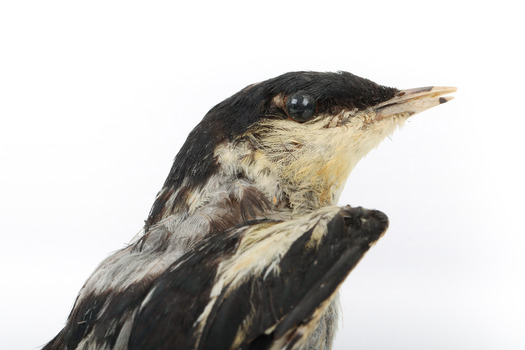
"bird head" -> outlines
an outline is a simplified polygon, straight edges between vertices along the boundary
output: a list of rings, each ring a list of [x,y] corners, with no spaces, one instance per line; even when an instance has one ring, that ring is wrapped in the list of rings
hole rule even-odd
[[[181,202],[186,209],[210,201],[209,194],[219,191],[236,191],[233,184],[256,188],[275,208],[285,208],[295,212],[307,212],[323,206],[336,204],[348,176],[358,161],[411,116],[417,113],[451,100],[443,95],[456,90],[449,87],[431,87],[403,90],[383,86],[349,73],[291,72],[266,81],[250,85],[211,109],[198,126],[193,130],[176,158],[170,173],[152,209],[149,221],[154,222],[169,214],[166,204],[176,211]]]

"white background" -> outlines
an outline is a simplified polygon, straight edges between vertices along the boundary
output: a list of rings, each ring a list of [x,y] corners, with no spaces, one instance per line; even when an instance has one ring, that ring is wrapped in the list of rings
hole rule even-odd
[[[51,339],[63,325],[81,285],[104,257],[127,244],[139,230],[185,136],[212,106],[247,85],[293,70],[348,71],[383,84],[403,88],[437,85],[458,86],[455,100],[416,116],[363,160],[351,175],[340,202],[380,209],[390,216],[390,230],[354,270],[341,289],[344,318],[335,349],[525,349],[525,336],[524,179],[524,68],[522,11],[511,1],[389,1],[325,2],[195,2],[191,5],[152,1],[3,1],[0,6],[0,232],[1,236],[0,349],[35,349]]]

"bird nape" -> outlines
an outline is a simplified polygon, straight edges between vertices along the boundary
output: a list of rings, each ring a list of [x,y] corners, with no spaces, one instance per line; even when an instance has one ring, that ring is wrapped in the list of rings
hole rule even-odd
[[[403,90],[382,86],[349,73],[292,72],[249,86],[212,108],[190,134],[175,159],[170,172],[152,207],[141,235],[128,246],[111,255],[100,264],[81,289],[65,326],[45,349],[330,349],[337,326],[337,290],[349,273],[387,228],[389,220],[382,212],[356,207],[337,207],[337,202],[348,175],[357,162],[412,115],[451,100],[444,95],[456,90],[449,87],[431,87]]]

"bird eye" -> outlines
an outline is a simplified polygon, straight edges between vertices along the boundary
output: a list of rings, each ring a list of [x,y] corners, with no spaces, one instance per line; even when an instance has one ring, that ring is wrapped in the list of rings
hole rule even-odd
[[[316,108],[316,103],[314,99],[310,96],[306,94],[301,93],[297,93],[290,96],[287,100],[286,106],[289,116],[298,122],[305,122],[311,118],[315,112]]]

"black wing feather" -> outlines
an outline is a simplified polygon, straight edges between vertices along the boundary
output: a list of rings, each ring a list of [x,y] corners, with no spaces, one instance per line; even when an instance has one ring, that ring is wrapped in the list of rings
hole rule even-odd
[[[177,268],[167,270],[153,285],[154,291],[151,299],[136,316],[129,343],[129,349],[233,349],[236,337],[240,335],[242,341],[239,347],[243,349],[268,349],[284,336],[290,344],[300,339],[294,336],[294,330],[314,320],[314,312],[326,301],[330,300],[342,282],[371,246],[387,228],[388,220],[382,212],[346,207],[328,223],[326,231],[317,244],[311,245],[313,228],[302,234],[291,246],[279,262],[279,273],[271,273],[266,276],[252,276],[236,286],[225,286],[206,319],[202,332],[196,332],[198,318],[209,301],[210,294],[217,277],[219,263],[233,254],[245,230],[235,230],[229,234],[217,235],[202,243],[174,264]]]

